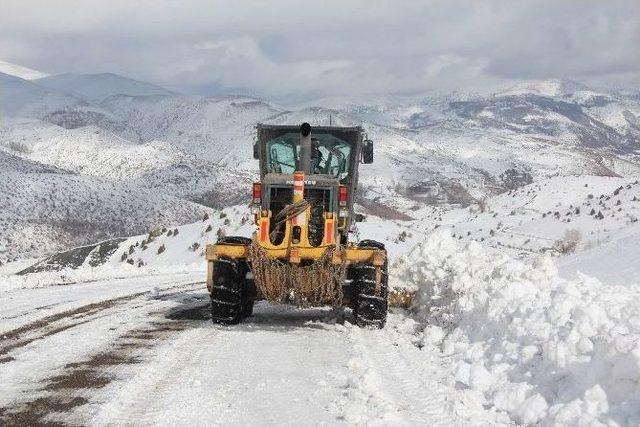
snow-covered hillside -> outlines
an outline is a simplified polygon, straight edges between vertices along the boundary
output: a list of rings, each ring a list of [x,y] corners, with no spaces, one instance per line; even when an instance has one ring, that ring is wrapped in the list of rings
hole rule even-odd
[[[587,175],[632,178],[640,174],[638,157],[640,102],[632,97],[564,81],[529,82],[486,97],[459,95],[387,99],[376,104],[330,101],[312,102],[290,109],[262,100],[229,96],[206,98],[174,94],[159,87],[112,74],[54,76],[28,81],[12,76],[0,76],[3,113],[0,119],[0,150],[23,159],[81,175],[86,180],[105,180],[127,192],[131,188],[220,208],[245,201],[258,167],[250,154],[256,122],[329,124],[362,126],[376,143],[375,164],[362,167],[360,203],[366,212],[392,219],[420,219],[425,206],[474,206],[486,198],[555,176]]]
[[[0,73],[0,109],[1,117],[4,118],[8,116],[29,117],[35,117],[40,118],[50,113],[72,107],[81,108],[86,107],[85,103],[78,99],[69,95],[47,89],[34,83],[12,75]]]
[[[467,207],[436,206],[426,205],[410,212],[404,217],[388,218],[401,211],[388,211],[374,205],[356,205],[356,211],[366,214],[364,222],[357,223],[352,239],[373,238],[384,243],[393,261],[436,230],[445,229],[451,230],[452,237],[462,244],[475,242],[488,249],[507,253],[516,258],[526,258],[547,254],[553,256],[585,253],[615,244],[640,232],[640,181],[625,178],[590,176],[548,178],[483,200],[478,204]],[[158,226],[155,237],[144,234],[132,237],[121,243],[109,260],[105,259],[101,263],[118,265],[126,261],[154,268],[166,265],[167,261],[182,268],[190,268],[201,263],[204,246],[216,240],[218,234],[251,236],[254,230],[253,219],[245,204],[208,212],[205,220],[182,226]],[[162,246],[162,256],[156,251]]]
[[[129,235],[134,230],[141,232],[162,224],[179,224],[188,219],[195,220],[210,210],[201,205],[185,201],[164,193],[147,191],[135,185],[77,174],[22,159],[0,151],[0,251],[3,262],[20,257],[34,257],[110,237]]]

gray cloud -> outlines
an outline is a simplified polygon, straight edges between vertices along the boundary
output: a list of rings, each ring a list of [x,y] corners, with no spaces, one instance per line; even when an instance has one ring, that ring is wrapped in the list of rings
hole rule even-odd
[[[312,96],[359,95],[459,90],[485,90],[512,80],[558,77],[621,85],[637,84],[640,71],[640,1],[621,1],[414,1],[332,1],[315,3],[287,1],[134,1],[23,1],[3,0],[0,15],[0,58],[51,73],[110,71],[184,90],[211,92],[241,92],[274,98]]]

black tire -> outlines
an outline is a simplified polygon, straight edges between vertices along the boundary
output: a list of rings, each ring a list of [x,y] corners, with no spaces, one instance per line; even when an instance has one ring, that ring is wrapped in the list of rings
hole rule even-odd
[[[384,264],[381,268],[381,284],[380,295],[378,296],[375,291],[376,268],[373,264],[363,263],[357,264],[352,267],[352,274],[353,280],[352,284],[354,292],[353,311],[355,319],[357,325],[363,327],[372,327],[383,328],[386,322],[388,307],[388,264],[386,260]],[[371,240],[363,240],[357,246],[385,250],[384,244]]]
[[[252,243],[252,240],[249,238],[241,236],[225,236],[218,239],[217,242],[218,243],[236,244],[249,245]]]
[[[357,246],[361,248],[374,248],[382,250],[385,250],[385,246],[383,243],[373,240],[367,239],[359,241],[357,245]]]
[[[255,283],[253,279],[244,279],[244,297],[243,314],[243,318],[250,317],[253,315],[253,311],[254,303],[256,296],[256,288]],[[248,268],[244,271],[248,271]]]
[[[238,324],[245,318],[252,315],[254,302],[256,296],[255,283],[251,280],[246,280],[246,275],[249,269],[246,260],[223,258],[217,261],[214,267],[215,271],[215,278],[211,301],[212,319],[214,323],[227,324]],[[218,239],[217,243],[244,245],[251,245],[252,239],[241,236],[225,236]]]
[[[237,324],[242,321],[245,303],[244,298],[244,275],[242,266],[240,260],[225,257],[221,257],[214,263],[214,279],[213,288],[211,294],[211,308],[212,320],[214,323],[230,325]]]
[[[243,318],[251,317],[253,314],[254,301],[247,301],[244,306],[243,311]]]

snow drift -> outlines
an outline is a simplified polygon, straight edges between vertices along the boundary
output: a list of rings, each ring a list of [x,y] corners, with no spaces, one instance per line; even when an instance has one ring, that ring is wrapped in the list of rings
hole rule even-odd
[[[611,286],[583,274],[573,281],[560,277],[552,258],[546,257],[523,261],[483,248],[479,243],[459,244],[448,231],[435,233],[398,260],[391,279],[397,285],[404,283],[414,284],[418,291],[417,315],[424,323],[423,344],[439,346],[443,354],[453,359],[454,373],[451,380],[460,391],[480,398],[487,407],[506,412],[516,422],[528,424],[637,425],[640,421],[640,291],[636,286]]]

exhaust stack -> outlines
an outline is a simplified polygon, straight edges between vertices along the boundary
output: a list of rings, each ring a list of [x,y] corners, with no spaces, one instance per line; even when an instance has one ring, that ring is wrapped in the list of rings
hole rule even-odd
[[[306,174],[311,174],[311,151],[312,147],[311,136],[311,128],[310,124],[305,122],[301,125],[300,130],[300,160],[298,169]]]

